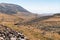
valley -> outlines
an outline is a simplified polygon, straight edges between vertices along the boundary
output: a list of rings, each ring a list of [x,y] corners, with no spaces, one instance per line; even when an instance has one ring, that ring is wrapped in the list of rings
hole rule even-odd
[[[45,15],[45,16],[43,16],[41,15],[41,16],[39,16],[40,14],[34,14],[26,10],[26,9],[23,8],[23,7],[14,4],[6,4],[6,3],[2,3],[0,4],[0,32],[2,32],[0,33],[0,37],[4,38],[3,37],[6,38],[6,36],[8,34],[8,35],[11,35],[11,36],[7,36],[7,37],[10,37],[9,39],[6,40],[9,40],[10,39],[10,40],[13,40],[11,39],[11,36],[15,39],[17,38],[17,36],[19,36],[19,35],[21,36],[20,34],[22,33],[23,34],[23,37],[19,37],[20,38],[20,40],[24,39],[23,40],[60,40],[60,13],[57,13],[52,15]],[[19,32],[20,34],[18,35]],[[15,34],[16,32],[17,34]],[[3,36],[1,36],[3,34]],[[9,32],[7,33],[7,32]],[[3,33],[1,34],[1,33]],[[6,34],[5,33],[6,33]],[[5,35],[4,35],[5,34]]]

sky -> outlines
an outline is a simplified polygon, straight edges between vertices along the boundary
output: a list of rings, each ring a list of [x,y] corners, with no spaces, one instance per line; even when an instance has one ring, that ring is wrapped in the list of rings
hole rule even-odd
[[[16,4],[21,6],[31,12],[36,13],[40,13],[38,14],[45,13],[60,13],[60,0],[0,0],[0,3],[7,3]]]

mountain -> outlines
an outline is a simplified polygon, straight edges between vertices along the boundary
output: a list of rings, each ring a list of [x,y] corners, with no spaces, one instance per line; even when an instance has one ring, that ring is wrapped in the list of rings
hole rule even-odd
[[[14,4],[4,3],[0,3],[0,13],[5,14],[13,15],[21,18],[25,20],[26,21],[34,19],[36,16],[37,18],[36,14],[34,14],[30,12],[24,8],[18,5]]]
[[[10,14],[14,14],[18,12],[30,12],[28,11],[22,7],[18,5],[5,3],[0,3],[0,12]]]

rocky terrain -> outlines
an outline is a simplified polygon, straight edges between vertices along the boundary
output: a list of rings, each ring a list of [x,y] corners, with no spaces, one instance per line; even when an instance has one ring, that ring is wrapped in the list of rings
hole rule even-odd
[[[25,35],[23,34],[22,33],[9,28],[3,25],[0,25],[0,40],[30,40],[26,38],[28,37],[23,36]]]

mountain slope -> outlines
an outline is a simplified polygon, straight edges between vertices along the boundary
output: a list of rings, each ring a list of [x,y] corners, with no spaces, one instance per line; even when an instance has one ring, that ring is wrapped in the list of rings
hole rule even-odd
[[[2,25],[15,31],[21,32],[27,37],[29,38],[27,39],[34,40],[41,40],[39,39],[44,40],[44,39],[48,40],[50,38],[44,38],[44,36],[42,36],[41,32],[40,34],[40,30],[30,26],[18,25],[13,25],[17,22],[21,22],[20,23],[24,21],[24,19],[20,18],[17,17],[17,16],[5,14],[0,13],[0,16],[1,20],[0,18],[1,22],[0,20],[0,25]],[[1,27],[2,31],[4,27]],[[37,30],[37,31],[36,32],[36,30]]]
[[[32,25],[33,27],[37,27],[38,29],[42,29],[48,31],[59,32],[60,30],[60,16],[58,15],[54,15],[50,16],[46,16],[42,17],[29,21],[25,23],[21,23],[27,25]]]
[[[48,28],[45,25],[48,25],[46,24],[46,20],[48,20],[51,19],[52,20],[51,18],[54,18],[58,16],[48,17],[48,19],[43,19],[43,17],[42,17],[42,20],[40,20],[40,19],[36,20],[36,24],[35,21],[33,23],[31,23],[31,25],[30,24],[25,25],[24,23],[23,25],[14,25],[17,22],[17,23],[20,22],[20,23],[24,21],[24,19],[21,18],[14,15],[3,14],[3,13],[0,13],[0,18],[3,18],[3,20],[0,21],[0,24],[3,25],[13,30],[17,31],[22,32],[25,36],[28,37],[28,39],[30,39],[30,40],[60,40],[60,35],[58,33],[54,33],[49,31],[49,28],[47,32],[46,29],[43,29],[45,27],[45,28]],[[7,20],[7,19],[11,19],[11,20]],[[41,25],[43,28],[41,28]],[[36,27],[38,27],[37,29]],[[13,20],[11,21],[11,20]],[[19,21],[17,22],[17,21]],[[49,22],[51,24],[51,23]],[[57,19],[56,19],[57,20]],[[40,20],[40,21],[39,21]],[[31,21],[30,21],[31,22]],[[53,22],[54,23],[54,22]],[[49,25],[50,26],[50,25]],[[40,28],[39,27],[40,27]],[[41,30],[42,29],[42,30]]]
[[[4,3],[0,3],[0,13],[13,15],[21,18],[25,20],[26,21],[33,19],[36,17],[36,16],[37,15],[32,13],[20,6],[15,4]]]
[[[10,14],[14,14],[18,12],[30,12],[28,11],[22,7],[18,5],[5,3],[0,3],[0,12]]]
[[[13,24],[19,22],[23,22],[25,20],[22,18],[20,18],[16,16],[12,15],[4,14],[5,13],[0,13],[0,24],[3,23],[1,24],[6,23],[10,24],[9,23]]]

